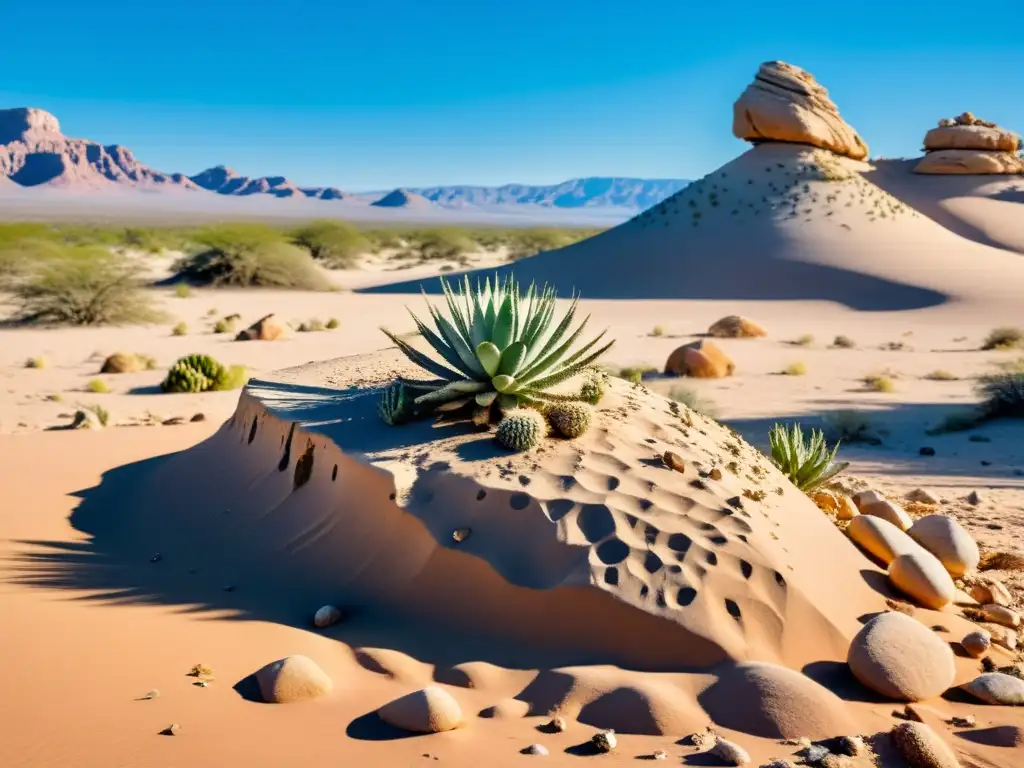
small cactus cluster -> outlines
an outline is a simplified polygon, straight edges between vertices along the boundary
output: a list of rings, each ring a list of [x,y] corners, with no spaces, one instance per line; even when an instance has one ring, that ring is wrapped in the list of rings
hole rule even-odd
[[[582,401],[594,405],[598,404],[604,395],[606,390],[604,378],[601,372],[595,371],[583,384],[580,391],[580,397]]]
[[[208,355],[193,354],[179,359],[169,370],[161,385],[161,389],[165,392],[182,393],[197,393],[221,388],[222,383],[226,380],[228,373],[226,368]]]
[[[413,417],[412,398],[408,395],[405,385],[400,381],[396,381],[386,387],[382,394],[378,407],[378,412],[382,420],[389,425],[394,426],[408,421]]]
[[[553,428],[562,436],[569,439],[577,438],[584,434],[590,426],[592,418],[592,412],[591,407],[584,403],[574,402],[566,402],[551,406],[547,412],[547,418]]]
[[[508,410],[497,428],[496,439],[505,448],[515,451],[525,451],[535,446],[547,432],[547,423],[543,415],[537,411],[529,408],[515,408]]]

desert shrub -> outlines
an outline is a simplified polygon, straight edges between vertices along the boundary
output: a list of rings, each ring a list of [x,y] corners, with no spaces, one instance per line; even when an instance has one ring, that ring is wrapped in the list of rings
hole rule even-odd
[[[176,297],[181,298],[186,298],[191,297],[192,293],[191,289],[188,284],[184,283],[178,283],[175,288],[175,293]]]
[[[187,335],[188,331],[188,327],[186,323],[182,321],[178,323],[172,328],[171,333],[174,336],[182,336]]]
[[[355,266],[358,257],[370,251],[373,245],[359,230],[344,222],[328,220],[313,221],[297,229],[290,234],[293,243],[308,250],[313,258],[324,263],[329,268],[343,269]]]
[[[110,392],[109,386],[101,379],[93,379],[88,382],[86,386],[87,391],[98,394],[106,394]]]
[[[179,359],[169,370],[160,387],[165,392],[197,392],[231,390],[243,386],[246,380],[246,370],[240,366],[226,367],[207,355],[193,354]]]
[[[650,335],[654,337],[661,337],[665,335],[665,330],[663,326],[657,325],[652,330]]]
[[[695,411],[711,418],[715,418],[717,414],[717,406],[712,400],[702,397],[696,390],[685,387],[676,386],[671,388],[668,394],[669,399],[682,404]]]
[[[837,335],[833,342],[833,346],[837,348],[853,348],[857,345],[852,339],[844,335]]]
[[[21,322],[45,322],[74,325],[124,324],[156,322],[162,317],[152,306],[143,291],[138,267],[123,256],[101,248],[85,246],[65,246],[59,254],[53,253],[16,281],[11,289],[17,308],[16,319]]]
[[[983,342],[982,350],[1003,350],[1024,347],[1024,329],[1013,327],[999,327],[991,331]]]
[[[222,318],[215,323],[213,329],[213,334],[220,334],[233,333],[235,329],[235,321],[228,318]]]
[[[852,410],[841,410],[828,415],[823,421],[823,432],[828,439],[835,442],[854,443],[861,443],[877,445],[882,442],[867,414]]]
[[[632,383],[637,384],[641,382],[645,376],[658,373],[658,369],[649,365],[641,365],[639,366],[632,366],[620,368],[613,374]]]
[[[436,260],[455,259],[474,249],[475,244],[464,231],[457,228],[436,228],[410,232],[408,238],[411,249],[423,260]]]
[[[804,376],[807,372],[807,365],[801,361],[797,361],[786,367],[783,371],[784,375],[795,376]]]
[[[772,461],[788,479],[802,491],[809,492],[823,485],[849,466],[848,462],[835,463],[834,459],[839,447],[838,441],[830,453],[823,430],[812,430],[809,437],[805,437],[799,424],[793,423],[789,429],[780,424],[774,424],[770,431],[769,438]]]
[[[174,266],[178,279],[194,284],[222,287],[264,287],[303,290],[330,290],[331,284],[306,251],[283,240],[277,231],[264,225],[226,225],[208,228],[197,233],[194,240],[202,247],[199,252],[179,260]]]
[[[936,381],[953,381],[958,380],[959,377],[949,371],[938,369],[926,374],[925,379]]]
[[[892,378],[884,374],[870,374],[863,379],[864,385],[869,389],[877,392],[890,393],[895,390],[895,385]]]
[[[810,346],[814,341],[814,336],[809,334],[805,334],[794,340],[793,344],[799,346]]]
[[[1012,373],[1008,372],[983,377],[978,383],[978,392],[982,398],[981,411],[985,419],[1006,418],[1024,418],[1024,373]]]
[[[46,360],[42,357],[29,357],[25,363],[25,367],[31,369],[42,369],[46,367]]]
[[[329,318],[324,327],[329,330],[333,330],[338,328],[340,324],[338,318]]]
[[[0,224],[0,290],[9,290],[15,285],[18,279],[23,277],[48,259],[65,254],[65,249],[55,237],[53,231],[44,225],[30,224]]]

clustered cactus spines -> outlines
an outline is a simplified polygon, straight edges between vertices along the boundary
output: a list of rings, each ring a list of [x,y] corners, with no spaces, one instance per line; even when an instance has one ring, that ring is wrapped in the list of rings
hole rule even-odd
[[[394,382],[384,389],[378,407],[378,412],[384,422],[392,426],[404,423],[413,417],[412,400],[402,382]]]
[[[193,354],[179,359],[168,371],[165,379],[161,384],[161,388],[164,392],[191,393],[202,392],[220,388],[229,375],[226,368],[208,355]]]
[[[770,429],[769,438],[772,461],[800,491],[810,492],[821,486],[849,466],[849,462],[834,463],[839,443],[829,452],[823,431],[812,429],[809,441],[805,440],[800,424],[792,424],[788,431],[782,424],[776,424]]]
[[[584,403],[559,403],[551,406],[547,413],[547,418],[554,429],[565,438],[574,439],[584,434],[590,426],[592,418],[592,411],[590,406]]]
[[[592,405],[597,405],[603,397],[606,391],[605,380],[605,376],[602,372],[596,371],[581,385],[580,396],[581,400]]]
[[[505,448],[516,451],[525,451],[535,446],[547,432],[547,423],[542,415],[533,409],[525,408],[515,408],[508,411],[497,428],[496,439]]]
[[[553,287],[531,285],[523,295],[518,283],[510,276],[504,282],[488,280],[474,288],[466,276],[464,285],[457,294],[442,277],[441,283],[448,309],[447,317],[432,305],[427,304],[437,331],[430,328],[413,315],[417,328],[424,339],[442,359],[438,360],[414,348],[405,340],[386,330],[385,334],[412,362],[438,378],[430,381],[406,381],[408,385],[422,391],[413,401],[422,410],[450,410],[472,405],[477,409],[489,410],[495,403],[503,410],[525,405],[538,407],[549,402],[579,400],[580,394],[556,394],[551,389],[579,374],[612,346],[611,342],[593,351],[604,333],[570,354],[589,317],[570,333],[577,306],[576,298],[560,321],[555,322],[556,296]]]

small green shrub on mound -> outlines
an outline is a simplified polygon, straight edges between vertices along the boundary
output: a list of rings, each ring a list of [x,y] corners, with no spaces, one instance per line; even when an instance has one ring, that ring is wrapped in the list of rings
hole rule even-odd
[[[169,370],[160,388],[165,392],[181,393],[186,392],[193,393],[236,389],[244,385],[246,378],[245,369],[240,366],[225,367],[208,355],[192,354],[178,360]]]
[[[1024,329],[1013,327],[1002,327],[992,330],[986,338],[982,346],[982,350],[1004,350],[1024,347]]]
[[[547,423],[543,415],[537,411],[529,408],[514,408],[507,411],[499,424],[496,434],[497,441],[505,448],[515,451],[525,451],[535,446],[547,432]]]
[[[848,462],[835,463],[834,459],[839,446],[838,442],[830,453],[823,432],[818,430],[812,430],[809,439],[806,439],[799,424],[792,424],[788,431],[782,424],[776,424],[770,429],[769,438],[772,461],[789,480],[802,491],[809,492],[821,486],[849,466]]]
[[[548,420],[557,432],[565,438],[572,439],[582,436],[589,428],[592,421],[592,408],[585,403],[575,402],[553,404],[547,411]]]
[[[1014,372],[1008,372],[983,377],[978,386],[978,392],[983,398],[981,409],[984,418],[988,419],[1005,418],[1024,418],[1024,373]]]
[[[220,287],[263,287],[302,290],[331,290],[331,284],[306,251],[282,239],[282,235],[274,229],[260,225],[227,225],[199,231],[194,239],[201,248],[199,252],[180,260],[173,266],[178,278],[192,284]]]
[[[125,257],[102,248],[86,246],[63,246],[56,249],[46,245],[45,257],[25,268],[24,274],[14,279],[9,286],[18,309],[15,319],[24,323],[43,322],[71,325],[113,325],[158,322],[163,316],[153,308],[143,291],[138,266]]]
[[[312,222],[294,231],[291,235],[292,243],[308,250],[314,259],[333,269],[344,269],[356,266],[358,257],[372,250],[372,243],[360,232],[349,224],[339,221],[324,220]]]

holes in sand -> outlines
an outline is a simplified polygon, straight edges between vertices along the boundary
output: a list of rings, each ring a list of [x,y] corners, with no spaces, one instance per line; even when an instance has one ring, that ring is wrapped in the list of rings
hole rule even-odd
[[[739,607],[737,603],[729,599],[725,599],[725,605],[726,609],[730,615],[737,619],[741,619],[741,612]]]
[[[577,524],[586,539],[592,543],[601,540],[614,532],[615,528],[614,520],[609,510],[604,505],[588,504],[582,507],[577,517]]]
[[[613,586],[617,586],[619,582],[618,568],[610,567],[605,570],[604,576],[604,580],[607,585]]]
[[[307,483],[311,477],[314,464],[314,444],[309,439],[306,449],[296,462],[293,481],[293,490],[297,490]]]
[[[677,594],[677,601],[681,607],[687,607],[694,601],[698,594],[696,590],[691,587],[680,588]]]
[[[649,573],[654,574],[663,567],[663,562],[657,554],[653,552],[647,552],[644,563],[644,567]]]
[[[649,588],[646,584],[641,586],[640,592],[639,594],[640,598],[646,598],[649,593]]]
[[[395,501],[396,499],[396,493],[392,492],[393,493],[390,493],[388,498],[389,498],[390,501]]]
[[[659,531],[655,526],[648,524],[645,529],[645,540],[646,544],[651,545],[655,544]]]
[[[254,417],[249,433],[248,438],[248,444],[252,444],[256,435],[258,423],[258,418]]]
[[[737,539],[738,539],[744,543],[749,543],[748,539],[745,535],[741,534],[737,534]]]
[[[666,608],[666,600],[665,595],[663,590],[659,589],[656,594],[656,603],[658,607],[662,608]]]
[[[739,562],[741,571],[744,578],[749,579],[753,573],[753,569],[752,565],[748,562],[741,559]]]
[[[601,562],[607,565],[612,565],[620,563],[628,557],[630,550],[629,546],[624,542],[617,538],[612,538],[603,542],[596,547],[596,553]]]
[[[706,555],[705,559],[708,564],[712,566],[716,566],[718,562],[717,555],[713,552],[708,551]]]
[[[509,499],[509,505],[514,510],[525,510],[530,504],[532,499],[528,494],[522,493],[513,493]]]
[[[277,469],[282,472],[289,466],[290,460],[292,442],[296,426],[296,422],[292,422],[289,431],[282,456]]]
[[[338,472],[338,466],[336,463],[333,467],[332,474],[332,482],[336,481],[337,476]]]
[[[675,533],[670,535],[667,542],[667,546],[674,551],[681,554],[685,554],[691,545],[692,541],[688,536],[682,533]]]
[[[780,587],[786,587],[786,581],[782,574],[778,572],[775,572],[774,575],[775,580]]]
[[[607,476],[607,482],[606,487],[608,491],[612,491],[616,490],[619,486],[621,481],[617,477],[611,476]]]
[[[667,567],[670,573],[677,574],[682,572],[682,567],[677,564],[673,564]]]
[[[569,499],[557,499],[547,503],[546,506],[548,517],[553,522],[557,522],[567,515],[571,510],[575,508],[576,503]]]
[[[709,540],[712,544],[720,546],[727,543],[727,537],[719,535],[717,536],[712,536]]]
[[[481,501],[485,499],[487,495],[487,494],[486,490],[479,490],[476,496],[476,501]]]

